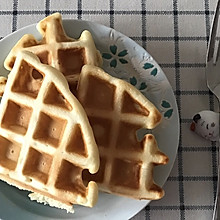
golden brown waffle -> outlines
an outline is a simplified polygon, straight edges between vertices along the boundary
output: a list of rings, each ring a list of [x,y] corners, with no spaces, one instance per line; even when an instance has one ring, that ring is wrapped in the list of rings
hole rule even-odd
[[[82,181],[82,170],[87,169],[92,173],[98,172],[99,164],[99,155],[91,127],[85,112],[78,100],[72,94],[68,88],[67,82],[65,78],[59,71],[52,67],[41,63],[37,56],[27,51],[19,53],[13,68],[9,75],[0,107],[0,179],[21,189],[26,189],[35,193],[31,195],[31,199],[35,199],[39,202],[49,203],[49,205],[58,207],[73,212],[72,204],[78,204],[86,206],[93,206],[96,202],[98,194],[98,189],[96,183],[92,181],[86,187]]]
[[[155,165],[168,163],[168,157],[159,151],[155,138],[152,134],[145,135],[142,141],[138,142],[136,135],[137,130],[144,128],[151,129],[157,126],[161,120],[161,115],[154,105],[134,87],[128,83],[119,79],[112,77],[99,68],[91,65],[85,65],[82,69],[78,86],[78,98],[85,109],[94,132],[95,138],[99,148],[101,162],[99,170],[97,174],[92,175],[85,171],[83,174],[83,180],[93,180],[97,182],[99,187],[102,191],[130,197],[138,199],[158,199],[162,197],[164,193],[162,189],[154,183],[153,176],[153,169]]]
[[[60,13],[55,13],[40,21],[37,25],[38,30],[42,36],[42,40],[39,41],[35,39],[35,37],[29,34],[24,35],[17,43],[12,49],[9,54],[5,60],[4,65],[6,69],[11,70],[13,66],[18,52],[22,49],[30,51],[36,54],[40,59],[42,63],[51,65],[57,69],[62,72],[67,79],[71,90],[74,94],[78,79],[81,69],[84,64],[88,64],[98,66],[102,65],[102,59],[100,53],[96,48],[91,34],[88,30],[83,31],[79,39],[78,40],[70,38],[66,35],[62,25],[62,19]]]
[[[4,93],[5,86],[7,82],[7,78],[2,76],[0,76],[0,97],[2,97]]]

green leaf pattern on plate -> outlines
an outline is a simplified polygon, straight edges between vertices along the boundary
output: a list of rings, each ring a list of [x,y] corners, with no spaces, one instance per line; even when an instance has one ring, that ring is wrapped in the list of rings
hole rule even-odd
[[[114,55],[116,55],[117,51],[117,46],[115,45],[111,45],[110,48],[111,53]]]
[[[173,113],[173,109],[171,105],[168,101],[164,100],[161,102],[161,105],[164,109],[164,113],[163,113],[165,118],[167,118],[167,119],[171,118],[171,117]]]
[[[145,63],[143,67],[145,69],[150,69],[154,67],[154,65],[150,63]]]
[[[142,82],[140,85],[139,90],[143,90],[147,88],[147,86],[145,82]]]
[[[151,71],[151,75],[156,76],[158,71],[157,68],[155,68]]]
[[[117,65],[117,61],[118,60],[114,59],[112,61],[111,59],[110,66],[115,68]]]
[[[166,118],[170,118],[172,116],[173,110],[174,109],[171,109],[167,110],[164,114],[165,119]]]
[[[111,59],[112,57],[112,55],[107,53],[103,53],[102,56],[104,59]]]
[[[123,57],[127,55],[128,54],[127,50],[124,50],[118,53],[119,58],[120,57]]]
[[[104,59],[109,61],[109,65],[111,68],[115,68],[119,66],[119,64],[125,65],[125,64],[129,65],[130,64],[126,58],[127,54],[128,56],[129,54],[128,50],[124,49],[120,50],[114,42],[113,43],[113,44],[109,46],[109,52],[106,52],[102,53],[103,60]],[[138,89],[143,92],[144,90],[148,88],[145,80],[140,82],[141,78],[136,78],[136,77],[129,74],[128,73],[129,78],[125,77],[124,79],[129,81],[131,85],[135,86]],[[152,64],[151,61],[146,59],[148,61],[143,62],[141,66],[140,66],[142,70],[146,70],[149,75],[154,77],[158,75],[158,69],[153,62]],[[164,118],[169,119],[172,117],[173,113],[173,109],[170,103],[166,100],[162,100],[161,105]]]
[[[128,63],[128,61],[122,58],[121,58],[118,60],[122,63],[120,64],[124,64]]]
[[[138,83],[138,82],[137,78],[133,76],[133,78],[132,76],[129,80],[131,85],[135,86],[135,87],[141,91],[147,88],[147,86],[145,82]]]
[[[158,72],[158,70],[155,66],[154,68],[154,65],[148,62],[147,62],[143,65],[143,69],[148,70],[149,69],[153,69],[151,71],[151,75],[154,76],[156,76]]]
[[[109,49],[110,51],[110,53],[103,53],[102,56],[104,59],[111,60],[110,63],[110,67],[116,68],[119,62],[121,63],[122,64],[126,64],[129,62],[124,58],[128,53],[129,52],[125,49],[121,51],[118,52],[118,50],[117,45],[113,44],[115,45],[110,45]],[[117,61],[118,59],[119,61],[118,63]]]
[[[171,107],[170,103],[164,100],[163,99],[161,106],[165,108],[170,108]]]
[[[135,77],[131,77],[133,78],[130,78],[130,84],[134,86],[136,86],[137,82],[137,79]]]

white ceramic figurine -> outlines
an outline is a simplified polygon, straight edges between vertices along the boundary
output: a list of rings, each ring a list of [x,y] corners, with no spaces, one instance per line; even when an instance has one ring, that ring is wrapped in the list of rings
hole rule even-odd
[[[194,115],[192,124],[191,125],[190,129],[206,139],[213,141],[217,141],[219,138],[219,113],[213,112],[214,111],[203,110],[205,111],[198,112],[198,113]]]

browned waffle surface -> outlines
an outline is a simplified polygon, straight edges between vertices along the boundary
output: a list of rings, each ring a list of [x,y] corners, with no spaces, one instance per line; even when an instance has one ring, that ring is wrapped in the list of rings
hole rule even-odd
[[[70,85],[71,89],[75,92],[76,87],[78,79],[81,69],[84,64],[89,64],[99,66],[102,64],[102,60],[101,56],[99,52],[96,48],[91,34],[88,30],[83,31],[79,39],[74,39],[67,36],[62,25],[62,19],[60,13],[55,13],[40,21],[37,25],[37,30],[41,33],[42,37],[41,41],[36,40],[34,36],[27,34],[22,37],[12,49],[9,54],[5,60],[4,65],[6,69],[11,70],[13,66],[18,52],[23,49],[30,51],[34,53],[38,56],[42,63],[51,65],[57,69],[62,72],[67,79]]]
[[[30,52],[25,51],[20,53],[8,78],[5,90],[0,107],[0,178],[5,181],[20,188],[29,190],[44,196],[44,201],[50,204],[50,199],[55,207],[59,203],[69,206],[68,211],[72,211],[72,204],[79,204],[87,206],[93,206],[97,199],[98,190],[95,182],[90,182],[87,187],[82,180],[82,171],[86,169],[93,173],[97,172],[99,165],[99,158],[98,149],[88,119],[84,110],[81,105],[68,89],[68,85],[64,76],[57,70],[47,65],[42,64],[36,56]],[[35,198],[40,198],[36,194]]]
[[[153,129],[161,122],[161,115],[154,105],[132,86],[126,82],[112,77],[99,68],[89,65],[85,65],[82,70],[78,87],[78,97],[86,111],[94,133],[99,149],[101,161],[99,170],[97,174],[92,175],[87,172],[83,172],[83,178],[86,180],[93,180],[97,182],[101,190],[138,199],[158,199],[162,197],[164,193],[162,189],[154,183],[153,176],[153,169],[155,165],[168,163],[168,157],[159,151],[156,140],[152,134],[146,134],[141,142],[137,140],[136,132],[142,128]]]

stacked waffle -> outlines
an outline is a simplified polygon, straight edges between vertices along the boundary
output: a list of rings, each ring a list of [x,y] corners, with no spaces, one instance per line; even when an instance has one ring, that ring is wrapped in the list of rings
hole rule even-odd
[[[106,73],[100,67],[102,63],[101,55],[95,46],[92,36],[87,30],[83,31],[79,39],[73,39],[67,36],[64,31],[60,14],[56,13],[39,22],[37,27],[42,36],[42,40],[38,41],[31,35],[24,35],[10,52],[5,61],[5,67],[11,71],[6,82],[6,78],[0,78],[0,89],[3,94],[0,110],[0,179],[21,189],[25,189],[33,192],[28,195],[31,199],[73,212],[72,204],[78,204],[91,207],[96,203],[98,195],[98,189],[105,192],[121,195],[137,199],[159,199],[164,195],[164,191],[153,182],[153,169],[155,165],[168,163],[168,158],[158,148],[156,140],[152,134],[146,134],[141,142],[137,141],[136,132],[142,128],[153,129],[161,122],[161,115],[155,106],[140,93],[137,89],[126,82],[113,77]]]

